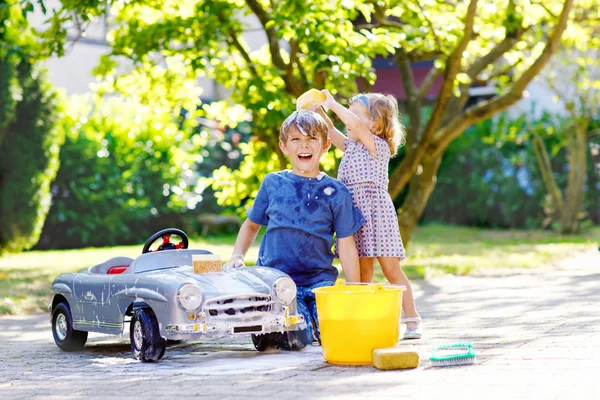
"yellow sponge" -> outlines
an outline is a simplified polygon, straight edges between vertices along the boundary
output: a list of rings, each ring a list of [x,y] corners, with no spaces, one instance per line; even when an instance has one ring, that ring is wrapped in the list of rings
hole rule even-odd
[[[402,350],[402,348],[396,347],[391,347],[389,348],[384,348],[374,349],[372,352],[372,363],[374,367],[383,370],[404,369],[417,368],[419,365],[419,354],[415,352]]]
[[[313,88],[304,93],[298,97],[296,104],[296,110],[305,109],[311,108],[317,106],[321,104],[326,100],[326,96],[318,90]]]

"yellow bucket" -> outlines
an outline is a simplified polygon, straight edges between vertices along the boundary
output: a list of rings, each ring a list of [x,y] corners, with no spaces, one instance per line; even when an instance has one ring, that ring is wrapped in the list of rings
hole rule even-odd
[[[376,284],[345,284],[343,280],[339,279],[334,286],[312,289],[316,296],[316,300],[323,354],[326,361],[332,364],[347,365],[370,365],[372,361],[372,350],[376,348],[383,348],[397,346],[399,334],[399,322],[402,306],[402,292],[407,289],[403,286]]]

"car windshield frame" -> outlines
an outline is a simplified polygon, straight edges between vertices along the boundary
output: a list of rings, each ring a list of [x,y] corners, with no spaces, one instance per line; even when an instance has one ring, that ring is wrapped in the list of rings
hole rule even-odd
[[[165,250],[152,252],[140,255],[132,264],[131,269],[133,274],[138,274],[162,270],[166,270],[186,266],[192,266],[192,255],[197,254],[213,254],[207,250],[193,249],[178,249],[176,250]]]

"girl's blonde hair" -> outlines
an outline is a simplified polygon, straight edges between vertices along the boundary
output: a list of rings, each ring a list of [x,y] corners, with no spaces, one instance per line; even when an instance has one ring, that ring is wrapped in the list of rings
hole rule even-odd
[[[386,95],[378,93],[367,93],[356,95],[350,99],[350,105],[357,102],[365,106],[364,101],[359,99],[361,96],[367,99],[368,105],[368,111],[371,117],[374,122],[373,127],[373,134],[383,139],[387,142],[391,152],[392,157],[396,155],[398,148],[405,143],[405,131],[404,127],[400,122],[400,117],[396,98],[392,95]]]

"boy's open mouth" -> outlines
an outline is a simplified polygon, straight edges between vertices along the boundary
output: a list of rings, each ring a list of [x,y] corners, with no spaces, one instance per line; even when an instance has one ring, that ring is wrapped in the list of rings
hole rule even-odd
[[[299,153],[298,156],[299,160],[302,161],[310,161],[312,157],[312,154],[308,153]]]

